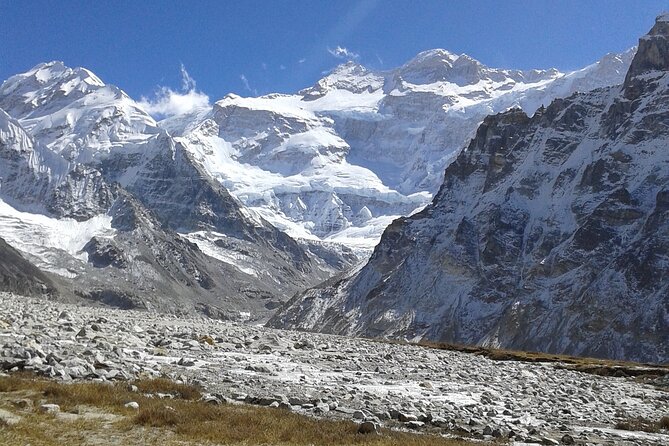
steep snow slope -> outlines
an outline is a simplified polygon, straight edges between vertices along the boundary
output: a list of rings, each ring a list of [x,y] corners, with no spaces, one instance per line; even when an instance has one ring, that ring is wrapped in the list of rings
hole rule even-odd
[[[643,37],[622,87],[610,87],[553,101],[547,108],[540,108],[531,118],[519,108],[486,118],[469,145],[446,170],[444,182],[431,204],[417,215],[395,221],[386,230],[367,265],[334,282],[330,282],[296,297],[269,322],[273,326],[357,335],[419,338],[524,349],[662,362],[669,361],[669,150],[669,17],[660,17],[648,36]]]
[[[94,237],[112,237],[115,232],[111,225],[112,217],[102,214],[81,222],[68,218],[58,219],[39,214],[18,211],[0,199],[0,232],[7,243],[30,256],[36,266],[48,271],[55,267],[63,255],[86,261],[88,257],[82,248]],[[67,276],[71,273],[57,269],[52,271]]]
[[[256,98],[244,98],[230,94],[212,107],[162,121],[160,125],[176,136],[206,171],[218,179],[241,201],[276,226],[299,238],[329,240],[364,249],[372,249],[386,224],[427,204],[442,180],[444,169],[470,137],[486,115],[519,106],[530,113],[555,98],[622,82],[634,50],[618,55],[609,55],[592,65],[576,72],[561,73],[556,70],[522,71],[489,68],[466,55],[456,55],[444,50],[431,50],[420,54],[400,68],[386,72],[374,72],[352,62],[342,65],[314,85],[294,95],[273,94]]]

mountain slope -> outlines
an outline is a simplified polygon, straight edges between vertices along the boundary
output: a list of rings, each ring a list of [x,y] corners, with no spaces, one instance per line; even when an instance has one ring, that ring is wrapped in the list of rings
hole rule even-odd
[[[36,296],[48,295],[53,296],[58,294],[57,288],[49,277],[28,261],[15,249],[8,244],[4,239],[0,238],[0,291],[18,293],[24,295],[38,295]]]
[[[561,73],[556,70],[506,70],[487,67],[466,55],[456,55],[444,50],[425,51],[396,70],[376,72],[351,62],[340,66],[313,86],[293,95],[275,94],[254,98],[229,95],[211,107],[161,121],[159,125],[175,135],[207,172],[222,182],[234,196],[276,226],[299,238],[330,241],[369,250],[376,244],[383,229],[396,217],[409,214],[427,204],[442,182],[444,168],[473,135],[478,125],[486,115],[518,106],[531,114],[541,105],[573,93],[621,83],[635,50],[618,55],[609,55],[593,65],[572,73]]]
[[[418,214],[397,220],[386,229],[368,264],[347,276],[296,297],[271,320],[269,325],[355,335],[419,338],[511,348],[660,362],[669,361],[669,204],[669,66],[669,16],[660,16],[648,36],[643,37],[623,85],[556,100],[530,117],[519,108],[486,118],[469,145],[446,170],[444,182],[431,204]]]

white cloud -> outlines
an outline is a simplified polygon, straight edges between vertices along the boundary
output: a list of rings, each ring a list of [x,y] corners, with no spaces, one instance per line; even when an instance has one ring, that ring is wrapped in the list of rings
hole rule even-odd
[[[306,58],[302,58],[298,60],[298,63],[301,64],[305,63],[307,59]]]
[[[187,113],[201,107],[205,107],[209,105],[209,97],[196,89],[196,81],[189,75],[183,63],[180,68],[181,76],[181,92],[175,91],[168,87],[159,87],[156,92],[154,98],[142,97],[138,104],[148,113],[156,117],[167,117]]]
[[[258,95],[258,94],[257,90],[251,87],[247,77],[243,74],[240,75],[240,80],[241,80],[246,90],[256,96]]]
[[[332,49],[328,47],[327,51],[333,56],[340,59],[347,59],[351,60],[360,58],[359,54],[352,51],[344,47],[338,45],[336,48]]]
[[[191,91],[196,89],[196,81],[190,76],[182,62],[180,69],[182,80],[182,91],[186,92]]]

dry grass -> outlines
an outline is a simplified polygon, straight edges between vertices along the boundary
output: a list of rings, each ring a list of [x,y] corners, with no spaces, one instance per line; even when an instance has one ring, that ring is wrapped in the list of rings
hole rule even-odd
[[[669,416],[665,416],[663,417],[662,417],[659,423],[660,428],[662,429],[669,430]]]
[[[500,361],[508,361],[562,363],[566,365],[561,368],[603,376],[624,377],[660,377],[669,374],[669,365],[645,364],[623,361],[612,360],[556,354],[496,349],[478,346],[471,346],[449,343],[442,343],[426,341],[411,344],[428,348],[462,352],[484,356],[490,359]]]
[[[663,430],[669,430],[669,416],[665,416],[658,421],[654,421],[641,417],[621,421],[615,424],[616,429],[631,431],[641,431],[651,433],[657,433]]]
[[[36,407],[45,402],[59,404],[64,411],[80,413],[93,409],[116,415],[117,421],[88,419],[71,414],[66,414],[75,420],[65,421],[63,417],[41,414],[36,410],[19,412],[25,419],[17,425],[0,427],[0,445],[30,444],[36,446],[91,444],[158,444],[162,446],[218,444],[249,445],[316,445],[441,446],[457,446],[474,444],[466,440],[383,430],[380,435],[357,434],[357,424],[352,422],[321,420],[298,415],[285,410],[241,405],[213,405],[199,400],[199,389],[163,380],[149,380],[133,382],[140,392],[131,392],[127,384],[76,383],[64,384],[25,375],[14,375],[0,378],[0,407],[8,408],[13,397],[30,395]],[[145,395],[163,393],[175,395],[174,399],[162,399]],[[136,401],[140,407],[138,411],[124,407],[127,401]]]
[[[192,400],[197,400],[201,398],[201,389],[192,385],[177,383],[171,380],[163,378],[159,378],[155,379],[134,381],[130,384],[137,386],[140,392],[144,393],[155,394],[161,393],[171,395],[181,399]]]
[[[75,421],[66,423],[58,422],[55,418],[33,414],[24,417],[24,420],[19,424],[9,427],[0,427],[0,445],[8,445],[54,446],[87,444],[87,440],[91,438],[90,434],[96,427],[94,421]]]

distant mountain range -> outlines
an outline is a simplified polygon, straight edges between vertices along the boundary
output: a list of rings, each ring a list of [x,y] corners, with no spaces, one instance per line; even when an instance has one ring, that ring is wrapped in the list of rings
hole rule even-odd
[[[425,338],[499,346],[652,360],[667,359],[668,314],[666,197],[667,191],[666,110],[667,19],[661,16],[650,34],[625,53],[608,55],[584,69],[564,74],[554,69],[524,71],[489,68],[468,56],[441,50],[425,51],[395,70],[376,72],[349,61],[301,92],[244,98],[231,94],[210,106],[158,121],[118,87],[108,85],[86,68],[70,68],[59,62],[44,63],[2,82],[0,92],[0,289],[91,303],[239,320],[266,321],[275,326],[359,335]]]

